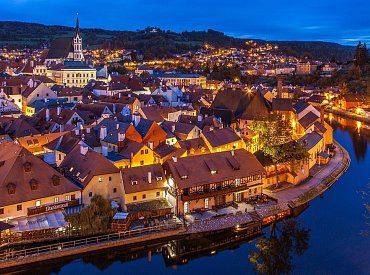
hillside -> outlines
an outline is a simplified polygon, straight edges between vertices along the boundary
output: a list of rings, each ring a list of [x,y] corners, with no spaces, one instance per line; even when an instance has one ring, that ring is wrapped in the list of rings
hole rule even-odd
[[[159,31],[156,33],[152,33],[147,30],[137,31],[115,31],[99,29],[82,29],[83,36],[85,45],[91,48],[100,47],[116,49],[117,48],[134,49],[143,52],[146,58],[160,58],[176,54],[182,54],[192,50],[198,49],[206,42],[216,47],[229,47],[246,48],[245,40],[224,35],[223,33],[212,30],[204,31],[197,31],[177,33],[169,31]],[[55,37],[72,36],[75,28],[63,26],[51,26],[34,23],[13,22],[7,21],[0,21],[0,46],[37,48],[43,46],[48,46]],[[322,42],[282,41],[274,41],[273,43],[279,45],[279,50],[286,54],[301,57],[307,55],[319,60],[327,61],[333,58],[340,62],[345,62],[353,58],[354,51],[354,47],[340,45],[335,43]],[[263,43],[267,41],[258,40],[258,42]]]

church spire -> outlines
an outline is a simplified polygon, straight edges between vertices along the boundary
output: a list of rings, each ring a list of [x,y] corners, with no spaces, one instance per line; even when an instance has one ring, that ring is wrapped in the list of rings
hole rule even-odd
[[[78,14],[77,12],[76,26],[76,34],[80,35],[80,30],[79,21]]]

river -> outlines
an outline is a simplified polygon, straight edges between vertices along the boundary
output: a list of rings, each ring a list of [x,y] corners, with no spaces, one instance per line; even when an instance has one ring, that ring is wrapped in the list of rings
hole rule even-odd
[[[326,192],[323,197],[317,198],[311,202],[309,207],[298,217],[293,221],[299,223],[299,227],[307,233],[303,249],[298,253],[294,250],[284,249],[291,243],[282,237],[283,243],[273,242],[277,250],[287,252],[283,260],[280,256],[261,258],[270,272],[289,272],[293,274],[370,274],[370,236],[365,236],[363,232],[370,229],[367,224],[365,203],[370,201],[370,196],[365,196],[363,192],[368,190],[370,171],[370,130],[363,125],[347,119],[343,119],[330,115],[330,122],[334,129],[335,139],[346,148],[350,155],[352,162],[348,170],[331,189]],[[142,248],[135,250],[113,250],[72,259],[66,259],[53,263],[43,263],[39,266],[34,266],[22,271],[29,273],[32,269],[32,274],[47,274],[51,273],[70,274],[157,274],[256,274],[248,257],[258,251],[256,247],[259,238],[253,240],[239,241],[221,249],[209,250],[203,254],[186,257],[173,261],[167,260],[171,257],[165,252],[168,245],[154,244],[149,248]],[[226,233],[222,236],[214,236],[212,241],[206,238],[176,242],[175,245],[180,246],[191,242],[204,247],[218,239],[230,236]],[[263,240],[270,240],[271,233],[270,228],[265,228]],[[283,230],[285,223],[277,225]],[[275,233],[276,239],[279,239],[279,233]]]

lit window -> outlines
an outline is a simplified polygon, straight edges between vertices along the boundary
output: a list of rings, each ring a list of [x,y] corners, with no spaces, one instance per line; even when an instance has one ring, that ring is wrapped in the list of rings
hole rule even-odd
[[[36,200],[36,204],[35,202],[36,207],[42,206],[41,205],[41,200]]]
[[[100,182],[102,182],[102,178],[100,176],[98,180]]]
[[[60,202],[59,201],[59,197],[54,197],[54,203]]]
[[[71,199],[70,195],[66,195],[65,197],[66,201],[70,201]]]

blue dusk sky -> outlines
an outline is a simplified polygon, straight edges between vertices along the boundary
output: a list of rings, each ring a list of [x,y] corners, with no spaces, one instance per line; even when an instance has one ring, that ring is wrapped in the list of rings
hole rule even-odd
[[[52,25],[63,25],[74,26],[76,13],[79,13],[81,28],[101,28],[115,30],[133,30],[142,29],[148,26],[154,26],[175,31],[215,29],[236,37],[275,40],[292,40],[329,41],[352,45],[356,44],[358,40],[370,42],[370,0],[337,0],[333,1],[317,0],[302,1],[296,0],[232,0],[228,1],[210,0],[121,0],[112,1],[90,0],[0,0],[0,20],[34,22]]]

